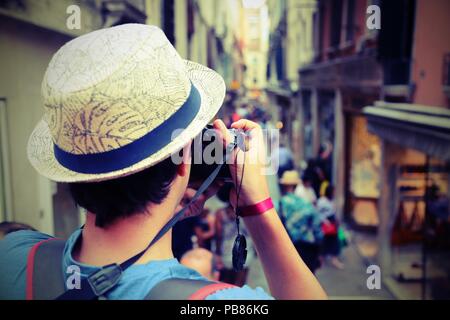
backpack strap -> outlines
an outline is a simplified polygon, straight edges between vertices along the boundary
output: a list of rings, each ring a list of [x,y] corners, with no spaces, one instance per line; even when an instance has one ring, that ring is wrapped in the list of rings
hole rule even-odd
[[[145,298],[145,300],[203,300],[210,295],[224,289],[235,288],[237,287],[230,284],[219,282],[215,282],[202,280],[171,278],[162,281],[152,288],[152,289]]]
[[[32,247],[28,255],[26,277],[26,300],[54,300],[66,291],[65,286],[64,276],[62,268],[63,253],[65,245],[65,240],[51,238],[39,242]],[[164,280],[157,284],[146,296],[144,300],[203,300],[210,295],[224,289],[237,288],[234,285],[218,282],[202,280],[184,279],[173,278]]]
[[[32,247],[28,255],[26,277],[26,300],[53,300],[65,291],[65,286],[64,277],[62,269],[62,265],[63,253],[65,244],[64,240],[52,238],[39,242]]]

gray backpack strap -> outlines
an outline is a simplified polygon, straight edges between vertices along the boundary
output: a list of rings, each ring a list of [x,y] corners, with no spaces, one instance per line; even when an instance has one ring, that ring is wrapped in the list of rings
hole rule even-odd
[[[63,254],[65,244],[65,240],[55,239],[51,239],[40,242],[32,247],[28,257],[27,268],[27,275],[26,296],[27,300],[54,300],[66,291],[64,276],[62,268]],[[146,295],[145,300],[203,300],[208,296],[220,290],[232,288],[236,288],[236,286],[224,283],[200,280],[171,278],[160,282]]]
[[[62,269],[63,253],[66,241],[58,239],[51,239],[49,240],[41,241],[32,248],[28,256],[27,269],[27,282],[26,295],[28,300],[52,300],[56,298],[60,295],[65,292],[65,284],[63,271]]]
[[[171,278],[162,281],[152,288],[152,289],[145,298],[145,300],[203,300],[208,296],[220,290],[232,288],[236,288],[236,286],[224,283],[201,280],[186,279]]]

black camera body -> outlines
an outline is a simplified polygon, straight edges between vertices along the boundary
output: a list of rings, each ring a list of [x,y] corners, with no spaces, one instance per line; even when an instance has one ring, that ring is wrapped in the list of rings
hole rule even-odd
[[[231,182],[232,179],[228,164],[226,163],[227,157],[227,151],[219,140],[220,138],[212,125],[208,125],[203,129],[201,134],[193,141],[191,149],[191,158],[192,156],[190,179],[190,183],[200,183],[207,179],[216,168],[218,165],[223,164],[216,179],[227,182]],[[234,138],[234,142],[239,146],[239,141],[243,141],[244,135],[239,130],[233,129],[228,130]]]

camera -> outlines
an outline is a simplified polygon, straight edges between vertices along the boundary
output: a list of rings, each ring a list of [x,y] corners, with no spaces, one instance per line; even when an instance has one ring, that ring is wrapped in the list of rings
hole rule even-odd
[[[224,164],[217,175],[216,180],[220,180],[231,183],[232,179],[228,164],[226,163],[227,159],[227,150],[223,145],[217,132],[212,125],[207,125],[202,131],[200,135],[195,138],[191,147],[191,158],[192,156],[190,179],[190,185],[201,183],[210,176],[212,172],[216,169],[219,164]],[[234,129],[228,129],[234,139],[235,144],[239,147],[243,146],[246,140],[245,135],[242,131]]]

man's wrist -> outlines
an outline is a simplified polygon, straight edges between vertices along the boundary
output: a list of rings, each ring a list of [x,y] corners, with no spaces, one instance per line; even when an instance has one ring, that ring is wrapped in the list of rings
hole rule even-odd
[[[268,211],[269,211],[274,208],[273,202],[271,198],[267,196],[267,198],[254,204],[240,207],[239,206],[238,211],[240,216],[246,218],[244,217],[258,216],[263,214]]]

